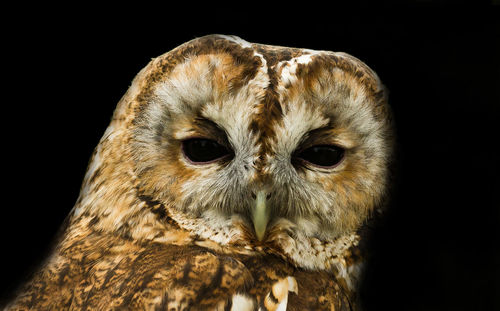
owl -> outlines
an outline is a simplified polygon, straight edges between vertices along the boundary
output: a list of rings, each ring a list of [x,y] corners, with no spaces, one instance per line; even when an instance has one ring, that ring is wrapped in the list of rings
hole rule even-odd
[[[138,74],[116,108],[110,124],[92,155],[76,204],[68,217],[62,234],[50,256],[7,306],[8,310],[359,310],[357,287],[362,276],[364,228],[386,201],[393,144],[393,127],[385,89],[374,71],[359,60],[347,54],[249,43],[235,36],[209,35],[192,40],[153,60]]]

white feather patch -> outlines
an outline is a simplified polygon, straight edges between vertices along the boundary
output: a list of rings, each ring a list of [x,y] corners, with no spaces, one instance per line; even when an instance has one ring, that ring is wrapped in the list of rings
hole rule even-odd
[[[231,311],[250,311],[254,310],[254,300],[242,294],[234,294],[232,298],[232,304]]]
[[[220,37],[232,42],[239,44],[241,47],[246,48],[252,48],[251,43],[248,42],[240,38],[241,37],[226,35],[217,35]]]

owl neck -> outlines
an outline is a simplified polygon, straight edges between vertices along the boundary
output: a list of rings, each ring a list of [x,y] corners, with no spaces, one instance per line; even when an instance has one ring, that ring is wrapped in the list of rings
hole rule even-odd
[[[125,192],[121,192],[123,197],[115,198],[111,201],[102,201],[107,195],[92,196],[79,200],[73,214],[74,227],[104,234],[119,235],[138,242],[150,242],[179,245],[195,245],[228,255],[259,256],[272,254],[280,257],[299,268],[317,271],[330,271],[336,275],[336,279],[342,282],[347,289],[354,290],[362,268],[361,258],[358,247],[361,237],[356,232],[348,233],[331,240],[323,240],[293,231],[295,226],[286,219],[277,220],[270,229],[264,241],[257,241],[250,231],[252,227],[245,218],[237,215],[228,217],[212,212],[205,213],[202,217],[191,217],[175,210],[148,196],[136,194],[127,196]],[[115,208],[107,210],[111,205]]]
[[[330,271],[335,274],[337,280],[343,283],[344,287],[351,291],[356,289],[363,265],[360,247],[361,235],[356,232],[348,233],[329,240],[312,237],[294,230],[294,225],[286,219],[276,220],[263,241],[258,241],[251,231],[253,228],[244,217],[236,216],[225,217],[212,212],[205,214],[203,218],[190,219],[184,215],[179,215],[172,211],[172,216],[182,229],[195,234],[195,244],[219,252],[230,254],[239,254],[251,256],[256,255],[263,256],[272,254],[282,258],[298,268],[316,271]]]

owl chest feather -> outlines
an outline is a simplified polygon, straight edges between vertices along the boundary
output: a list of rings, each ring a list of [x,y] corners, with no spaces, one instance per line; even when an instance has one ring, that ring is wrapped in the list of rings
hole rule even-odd
[[[244,254],[229,248],[216,250],[202,240],[193,240],[180,245],[152,242],[138,243],[122,236],[88,230],[78,230],[68,234],[45,265],[34,277],[22,293],[7,309],[12,310],[32,309],[113,310],[129,309],[134,310],[226,310],[240,310],[241,305],[250,310],[277,310],[285,296],[287,310],[329,310],[333,307],[337,310],[350,310],[352,298],[342,283],[337,280],[332,272],[322,271],[311,271],[299,268],[277,255],[256,252]],[[296,287],[288,292],[282,285],[285,280],[293,280]]]

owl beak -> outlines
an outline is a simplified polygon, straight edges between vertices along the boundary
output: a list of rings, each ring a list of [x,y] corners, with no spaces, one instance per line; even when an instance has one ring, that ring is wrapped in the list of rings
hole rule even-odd
[[[269,220],[269,213],[268,209],[266,205],[267,197],[266,199],[267,193],[264,191],[259,191],[256,195],[254,208],[252,212],[252,218],[256,235],[258,240],[261,242],[265,234],[267,225]]]

